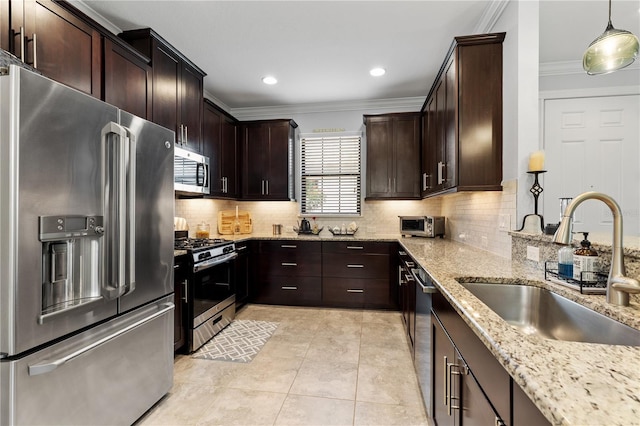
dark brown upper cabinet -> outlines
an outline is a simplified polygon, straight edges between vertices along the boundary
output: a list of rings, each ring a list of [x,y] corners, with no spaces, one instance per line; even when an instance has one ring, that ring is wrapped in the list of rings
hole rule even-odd
[[[421,193],[423,197],[454,191],[502,190],[502,43],[506,33],[489,34],[455,37],[422,109],[423,121]]]
[[[149,59],[140,54],[115,37],[111,38],[104,37],[104,82],[103,95],[106,102],[142,118],[151,119],[151,107],[152,91],[151,68],[149,64]]]
[[[238,177],[239,147],[237,135],[237,121],[209,100],[205,99],[204,107],[203,130],[204,154],[210,158],[210,196],[216,198],[229,198],[234,199],[239,196],[239,181]]]
[[[298,125],[293,120],[285,119],[242,122],[242,198],[249,200],[260,200],[287,201],[295,198],[295,183],[293,172],[295,161],[295,143]]]
[[[60,3],[47,0],[3,0],[2,14],[0,26],[3,31],[7,26],[8,36],[4,34],[0,43],[24,62],[34,67],[48,77],[98,98],[101,98],[102,55],[101,34],[85,20],[72,12],[73,8],[65,3]],[[4,13],[8,13],[8,23]]]
[[[151,117],[152,121],[176,132],[176,145],[199,153],[203,152],[202,126],[203,108],[203,79],[206,74],[166,41],[151,28],[127,31],[119,35],[151,60],[153,88],[151,106],[152,110]]]
[[[416,199],[420,198],[419,174],[420,170],[420,127],[421,113],[400,113],[377,115],[364,115],[364,121],[366,128],[367,159],[366,194],[366,199]]]

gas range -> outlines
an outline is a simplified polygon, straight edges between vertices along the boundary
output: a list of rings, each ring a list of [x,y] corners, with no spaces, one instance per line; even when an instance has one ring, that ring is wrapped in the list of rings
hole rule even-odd
[[[231,260],[237,256],[234,242],[230,240],[220,239],[207,239],[185,238],[181,239],[175,238],[174,248],[178,250],[186,250],[190,258],[193,268],[193,272],[197,272],[227,261]]]

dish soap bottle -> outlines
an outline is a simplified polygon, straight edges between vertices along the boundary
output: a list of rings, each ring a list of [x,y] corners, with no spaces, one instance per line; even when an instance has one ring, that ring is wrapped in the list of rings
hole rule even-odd
[[[574,257],[573,278],[586,283],[595,283],[597,280],[596,273],[596,269],[598,265],[598,253],[591,247],[591,243],[588,240],[588,232],[583,232],[584,238],[581,242],[581,247],[575,250]]]

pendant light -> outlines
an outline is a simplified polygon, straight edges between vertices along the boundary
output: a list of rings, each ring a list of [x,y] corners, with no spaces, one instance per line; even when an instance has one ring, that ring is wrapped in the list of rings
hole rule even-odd
[[[594,40],[588,47],[583,56],[583,68],[589,75],[604,74],[612,72],[623,68],[633,63],[638,55],[639,45],[638,38],[631,32],[624,30],[615,29],[611,22],[611,0],[609,0],[609,18],[607,27],[604,33]]]

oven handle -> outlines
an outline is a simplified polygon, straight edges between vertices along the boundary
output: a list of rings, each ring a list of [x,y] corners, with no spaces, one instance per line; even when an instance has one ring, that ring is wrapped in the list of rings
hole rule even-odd
[[[238,256],[236,252],[232,252],[221,256],[216,257],[206,261],[204,261],[193,266],[193,273],[198,272],[218,265],[223,263],[228,262],[234,259]]]

